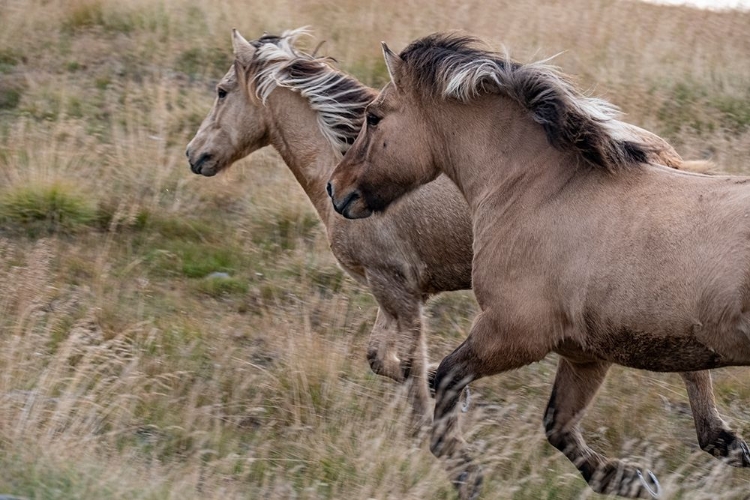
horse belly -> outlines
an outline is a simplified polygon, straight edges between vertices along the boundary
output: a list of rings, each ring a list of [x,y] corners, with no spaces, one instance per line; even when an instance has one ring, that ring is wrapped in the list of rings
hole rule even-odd
[[[625,329],[621,329],[614,335],[606,335],[593,341],[590,349],[594,351],[602,358],[617,364],[633,368],[662,372],[678,372],[704,370],[733,364],[724,356],[692,335],[662,335]]]

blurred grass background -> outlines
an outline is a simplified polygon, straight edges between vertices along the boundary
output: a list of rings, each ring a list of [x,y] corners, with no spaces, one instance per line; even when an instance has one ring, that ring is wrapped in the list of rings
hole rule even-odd
[[[687,159],[711,158],[724,171],[750,174],[750,14],[710,12],[622,0],[342,1],[6,0],[0,6],[0,492],[28,498],[100,498],[431,499],[454,498],[452,487],[424,444],[406,435],[404,389],[371,374],[363,353],[377,306],[368,292],[343,274],[330,254],[322,226],[293,177],[272,150],[261,150],[215,179],[190,174],[183,150],[211,105],[214,85],[231,63],[230,29],[236,26],[248,39],[308,24],[342,68],[370,85],[381,86],[387,79],[378,41],[399,50],[414,38],[436,30],[467,29],[525,61],[563,52],[556,61],[583,86],[623,107],[629,121],[663,135]],[[726,467],[698,449],[685,391],[678,376],[614,369],[583,425],[591,445],[610,455],[638,459],[658,473],[668,499],[749,499],[750,472]],[[475,384],[474,405],[463,426],[487,472],[484,498],[541,499],[593,498],[573,466],[544,440],[541,420],[556,365],[553,356],[539,364]],[[427,309],[431,359],[440,359],[463,338],[476,308],[470,291],[433,298]],[[750,438],[750,370],[735,368],[715,371],[717,403],[732,427]]]

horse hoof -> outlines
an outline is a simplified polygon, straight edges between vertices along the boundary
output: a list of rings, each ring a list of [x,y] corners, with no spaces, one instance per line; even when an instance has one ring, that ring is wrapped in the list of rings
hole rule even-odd
[[[470,407],[471,403],[471,394],[468,384],[464,389],[464,400],[461,406],[461,410],[463,413],[467,413]]]
[[[589,480],[589,484],[594,491],[598,493],[608,495],[612,494],[629,498],[653,499],[661,497],[661,487],[656,477],[651,471],[647,470],[645,476],[638,467],[617,461],[612,461],[599,468]]]
[[[437,371],[437,366],[432,366],[428,369],[427,376],[427,380],[431,397],[434,398],[436,391],[435,383]]]
[[[723,430],[714,441],[703,449],[716,457],[725,461],[728,465],[739,468],[750,467],[750,449],[745,441],[730,431]]]
[[[737,467],[750,467],[750,448],[745,441],[738,438],[734,443],[738,446],[729,452],[730,459],[729,464]]]
[[[656,499],[660,498],[662,490],[659,482],[653,473],[649,470],[647,470],[649,481],[646,480],[640,470],[638,470],[637,474],[642,486],[646,491],[652,498]],[[650,484],[648,484],[650,480]]]
[[[476,500],[480,495],[483,482],[483,476],[481,467],[470,463],[452,482],[458,491],[460,500]]]

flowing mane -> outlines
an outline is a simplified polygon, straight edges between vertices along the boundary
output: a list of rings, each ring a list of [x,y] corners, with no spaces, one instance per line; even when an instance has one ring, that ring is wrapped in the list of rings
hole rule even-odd
[[[319,57],[299,51],[295,48],[295,43],[300,36],[308,34],[304,28],[282,32],[281,36],[267,35],[250,42],[256,49],[250,68],[251,74],[255,75],[250,84],[251,88],[264,104],[272,91],[277,87],[285,87],[298,92],[309,101],[311,108],[318,113],[318,120],[321,131],[338,151],[345,153],[354,141],[360,130],[364,119],[364,109],[374,97],[374,92],[356,80],[332,67],[333,60],[327,57]]]
[[[527,64],[515,62],[505,55],[486,50],[477,38],[460,34],[437,33],[414,41],[399,54],[404,63],[402,70],[419,89],[434,97],[444,99],[449,98],[467,102],[478,95],[488,93],[505,95],[529,111],[534,121],[543,126],[550,144],[559,149],[578,151],[589,163],[612,172],[647,162],[651,150],[647,145],[622,138],[626,133],[618,119],[619,109],[605,100],[584,96],[559,69],[543,61]]]

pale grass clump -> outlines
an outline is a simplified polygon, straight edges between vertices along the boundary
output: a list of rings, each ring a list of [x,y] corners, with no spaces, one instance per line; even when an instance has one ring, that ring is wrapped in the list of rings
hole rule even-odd
[[[299,186],[276,154],[263,149],[212,180],[190,174],[183,149],[212,103],[213,85],[231,64],[230,30],[234,26],[250,38],[308,25],[341,67],[374,86],[387,81],[378,42],[385,39],[395,50],[430,31],[461,28],[508,48],[518,60],[537,59],[567,50],[554,62],[627,112],[627,120],[667,136],[685,158],[712,157],[721,169],[746,172],[750,133],[745,123],[750,57],[748,14],[707,13],[621,1],[605,2],[413,1],[393,3],[223,0],[219,2],[110,0],[45,1],[23,0],[0,5],[0,94],[0,137],[0,199],[10,199],[27,189],[58,186],[94,212],[76,231],[26,232],[15,219],[0,223],[0,492],[28,498],[138,498],[399,499],[452,498],[452,487],[423,440],[407,434],[405,389],[371,375],[363,353],[375,313],[375,301],[336,266],[321,225]],[[669,499],[743,498],[750,489],[748,471],[730,469],[698,449],[684,389],[678,377],[615,369],[583,424],[591,445],[611,456],[628,456],[655,469]],[[556,364],[551,360],[478,383],[463,427],[486,471],[485,499],[595,498],[575,470],[544,438],[541,419]],[[431,359],[438,360],[460,342],[477,310],[470,291],[436,297],[427,307]],[[717,402],[724,416],[739,433],[750,437],[748,369],[734,368],[715,372]]]

